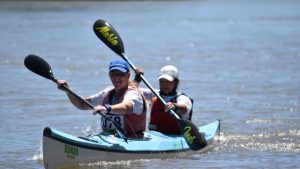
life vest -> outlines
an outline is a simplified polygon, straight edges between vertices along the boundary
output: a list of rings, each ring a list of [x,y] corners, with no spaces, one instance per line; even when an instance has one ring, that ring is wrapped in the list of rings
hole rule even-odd
[[[142,137],[144,130],[145,132],[146,120],[146,105],[145,100],[142,94],[141,93],[143,100],[143,110],[142,114],[138,115],[134,113],[130,113],[130,114],[126,113],[125,115],[121,115],[111,114],[113,113],[105,114],[110,118],[111,118],[123,128],[125,132],[128,137]],[[103,101],[102,105],[109,104],[114,105],[112,104],[117,104],[122,102],[124,98],[125,93],[129,91],[130,90],[135,90],[139,92],[140,93],[137,88],[133,87],[128,87],[128,89],[124,91],[124,95],[123,93],[120,98],[119,96],[118,98],[114,97],[115,90],[113,88],[112,90],[108,92]],[[112,131],[113,127],[109,120],[102,118],[102,129],[105,131]]]
[[[155,128],[154,130],[161,132],[165,134],[181,134],[181,132],[176,119],[168,110],[166,113],[165,109],[165,105],[156,97],[155,96],[152,100],[153,105],[152,107],[151,114],[150,125],[156,126],[156,130]],[[175,103],[177,102],[177,97],[181,95],[186,95],[182,93],[179,93],[170,100],[170,102]],[[192,108],[191,111],[189,113],[189,120],[191,120],[192,114]],[[191,101],[193,105],[193,100],[189,98]]]

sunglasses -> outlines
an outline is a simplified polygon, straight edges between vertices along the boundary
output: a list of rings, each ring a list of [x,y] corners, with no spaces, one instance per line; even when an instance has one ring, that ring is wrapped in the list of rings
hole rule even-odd
[[[110,72],[109,75],[111,77],[124,77],[129,73],[125,73],[118,71],[114,72]]]

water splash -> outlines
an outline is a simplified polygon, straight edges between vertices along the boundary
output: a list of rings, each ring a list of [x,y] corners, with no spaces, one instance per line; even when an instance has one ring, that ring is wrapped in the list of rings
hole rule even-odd
[[[78,166],[83,167],[95,167],[99,166],[97,167],[101,166],[103,168],[113,168],[113,166],[118,167],[116,166],[121,166],[126,168],[130,166],[132,162],[133,161],[128,160],[130,161],[120,161],[110,162],[102,161],[91,163],[82,163]]]
[[[98,134],[102,131],[101,124],[101,118],[100,120],[99,116],[92,116],[92,122],[90,123],[85,123],[82,129],[83,134],[85,135],[89,135]]]
[[[38,161],[41,165],[43,162],[43,156],[42,145],[42,141],[40,141],[39,146],[39,148],[32,157],[27,160],[29,160]]]
[[[113,168],[111,169],[117,168],[128,169],[132,168],[132,166],[141,164],[145,165],[145,163],[150,163],[158,160],[161,161],[158,159],[141,159],[137,160],[130,160],[122,161],[124,160],[118,161],[109,162],[105,161],[102,161],[90,163],[83,163],[79,164],[79,168],[81,169],[86,168],[98,168],[100,167],[104,169]]]
[[[267,123],[271,122],[271,119],[259,119],[255,118],[255,119],[248,120],[245,122],[249,124],[250,123],[255,123],[253,124],[260,123]]]
[[[298,129],[292,129],[287,131],[281,130],[277,130],[273,132],[265,132],[257,134],[251,135],[224,135],[219,137],[220,143],[222,146],[218,149],[221,151],[231,151],[229,152],[246,150],[255,151],[261,151],[278,152],[282,152],[299,153],[300,151],[300,130]]]

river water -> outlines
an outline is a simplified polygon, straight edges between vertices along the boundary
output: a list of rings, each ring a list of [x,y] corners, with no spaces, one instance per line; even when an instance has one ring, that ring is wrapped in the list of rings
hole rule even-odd
[[[219,143],[210,152],[184,155],[174,158],[164,159],[123,161],[111,163],[101,162],[87,165],[83,167],[92,169],[105,168],[139,168],[144,169],[159,168],[300,168],[300,73],[300,2],[296,0],[205,0],[201,1],[191,1],[101,2],[6,2],[0,1],[0,55],[1,59],[0,66],[1,89],[0,94],[0,168],[42,169],[42,132],[45,126],[49,126],[71,134],[81,136],[95,132],[100,116],[93,116],[90,111],[80,111],[69,102],[65,94],[57,89],[55,84],[27,70],[23,63],[26,55],[33,53],[45,58],[52,68],[56,78],[66,79],[74,91],[84,96],[93,94],[110,84],[107,74],[108,61],[119,57],[104,45],[94,34],[92,28],[94,22],[100,18],[105,18],[116,28],[123,40],[127,56],[135,65],[144,69],[146,78],[156,88],[158,84],[156,79],[162,65],[173,64],[179,68],[181,80],[180,89],[195,100],[193,120],[195,124],[202,124],[218,119],[222,120],[221,134],[217,139]]]

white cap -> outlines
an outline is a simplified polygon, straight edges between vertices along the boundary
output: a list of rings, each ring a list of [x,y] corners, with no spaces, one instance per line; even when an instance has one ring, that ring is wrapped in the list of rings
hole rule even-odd
[[[179,78],[179,74],[178,70],[175,66],[169,65],[165,66],[160,70],[160,75],[158,79],[158,80],[163,79],[167,79],[169,81],[173,81],[176,77],[177,79]]]

